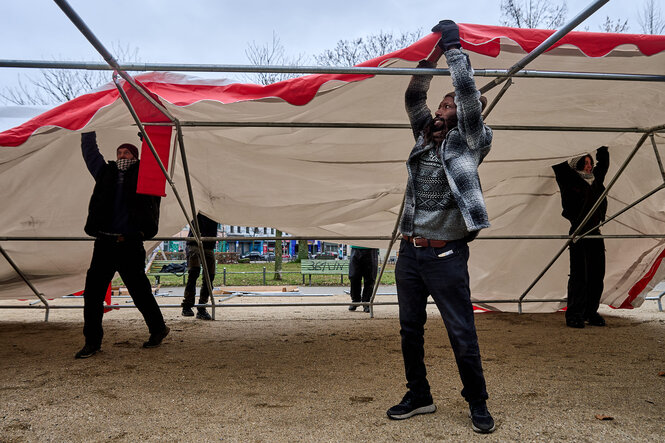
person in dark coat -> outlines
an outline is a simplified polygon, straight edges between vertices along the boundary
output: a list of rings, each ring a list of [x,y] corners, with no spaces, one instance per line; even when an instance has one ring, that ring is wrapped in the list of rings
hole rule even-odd
[[[585,323],[595,326],[605,326],[605,319],[597,312],[604,287],[605,263],[605,253],[604,240],[600,238],[584,238],[570,244],[569,248],[570,258],[570,270],[568,284],[567,308],[565,316],[567,326],[575,328],[584,328]],[[607,146],[602,146],[596,150],[596,165],[591,155],[587,154],[552,166],[560,189],[563,210],[562,214],[571,224],[569,234],[573,234],[605,190],[604,181],[609,165],[609,152]],[[578,233],[583,234],[590,230],[590,235],[600,235],[600,229],[596,227],[605,220],[608,199],[604,198],[596,210]]]
[[[143,316],[150,333],[149,339],[142,346],[148,348],[159,346],[170,330],[165,324],[162,314],[152,292],[151,285],[145,273],[145,252],[143,241],[154,237],[158,232],[160,197],[136,193],[139,165],[137,146],[127,143],[120,145],[116,151],[116,161],[106,162],[98,149],[95,132],[88,132],[81,135],[81,149],[87,167],[95,180],[95,186],[90,200],[85,232],[96,238],[91,263],[86,276],[84,295],[84,328],[85,346],[75,354],[75,358],[88,358],[100,351],[103,337],[102,320],[104,311],[103,302],[109,285],[117,270],[120,275],[136,306]]]
[[[438,307],[446,328],[463,386],[462,395],[468,404],[472,430],[481,433],[494,432],[495,424],[486,404],[488,397],[482,366],[471,298],[468,272],[469,242],[475,238],[479,230],[490,226],[477,168],[491,149],[492,131],[483,121],[482,110],[486,101],[476,87],[468,56],[461,50],[458,26],[450,20],[443,20],[432,31],[441,33],[441,39],[429,58],[420,62],[418,68],[434,68],[441,55],[445,55],[455,91],[444,96],[433,116],[427,105],[427,93],[433,76],[429,74],[413,75],[405,95],[405,104],[415,141],[407,162],[408,179],[400,228],[402,234],[395,274],[398,297],[401,344],[408,390],[400,403],[387,410],[388,418],[399,420],[436,411],[426,374],[424,358],[424,328],[427,318],[427,300],[430,295]]]
[[[186,244],[186,253],[187,259],[188,275],[184,293],[184,298],[182,304],[182,315],[187,317],[194,316],[193,308],[196,294],[196,282],[201,272],[202,265],[200,260],[201,255],[196,241],[188,241]],[[203,253],[208,273],[208,280],[212,286],[216,270],[216,263],[214,250],[216,241],[202,241]],[[200,212],[197,216],[197,220],[202,237],[216,237],[217,233],[218,223],[202,214]],[[204,277],[199,298],[199,303],[204,305],[208,303],[210,296],[208,283]],[[205,306],[198,306],[197,310],[196,319],[211,320],[213,319],[207,311]],[[189,237],[193,237],[193,222],[190,224]]]
[[[358,305],[356,303],[362,302],[366,303],[370,301],[376,279],[378,272],[378,262],[379,250],[375,248],[367,248],[356,246],[351,246],[351,251],[349,265],[350,294],[352,303],[348,309],[351,311],[355,311]],[[364,312],[370,312],[369,306],[366,305],[362,307]]]

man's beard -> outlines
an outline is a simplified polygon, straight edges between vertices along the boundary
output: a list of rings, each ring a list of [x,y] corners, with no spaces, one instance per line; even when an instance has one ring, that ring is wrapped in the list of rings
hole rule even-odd
[[[450,129],[451,129],[457,125],[457,120],[456,116],[447,119],[439,118],[434,118],[427,127],[425,133],[425,139],[427,143],[436,142],[434,143],[440,144],[445,138]]]

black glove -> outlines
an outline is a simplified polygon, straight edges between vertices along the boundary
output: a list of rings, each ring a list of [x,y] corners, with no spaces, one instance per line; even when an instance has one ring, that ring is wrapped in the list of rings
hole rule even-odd
[[[454,21],[450,20],[442,20],[436,25],[432,28],[432,32],[440,32],[442,36],[438,43],[439,47],[444,51],[453,48],[460,48],[461,46],[459,34],[459,30],[458,26]]]

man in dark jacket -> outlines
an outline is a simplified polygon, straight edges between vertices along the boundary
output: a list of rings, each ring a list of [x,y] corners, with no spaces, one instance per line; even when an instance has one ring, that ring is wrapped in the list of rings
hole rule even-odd
[[[405,95],[406,108],[416,142],[407,161],[408,179],[400,228],[402,236],[395,272],[398,297],[401,341],[408,390],[401,402],[388,410],[387,414],[390,419],[405,419],[417,414],[436,412],[426,374],[424,359],[424,331],[428,295],[432,296],[442,316],[452,347],[463,386],[462,395],[468,403],[473,430],[482,433],[493,432],[495,425],[485,403],[488,397],[481,361],[470,293],[468,267],[469,249],[468,244],[482,228],[488,227],[489,223],[478,175],[478,166],[491,148],[492,130],[483,123],[482,108],[486,102],[476,88],[468,56],[461,50],[458,26],[450,20],[443,20],[432,31],[441,33],[441,39],[429,58],[419,63],[421,68],[434,68],[441,55],[445,55],[455,91],[444,96],[433,118],[426,102],[432,75],[413,75]]]
[[[100,351],[103,335],[102,323],[103,313],[103,301],[108,287],[116,271],[120,274],[136,306],[145,319],[151,336],[142,346],[148,348],[159,346],[169,332],[157,303],[152,293],[150,282],[145,274],[145,252],[142,241],[154,237],[158,230],[160,197],[138,194],[136,190],[138,179],[139,160],[137,147],[128,143],[118,146],[116,154],[118,160],[106,162],[98,149],[95,131],[81,135],[82,153],[88,169],[95,180],[95,185],[89,205],[89,210],[85,228],[87,234],[96,238],[90,267],[87,272],[84,293],[84,328],[85,344],[74,358],[88,358]]]
[[[604,239],[600,238],[584,238],[569,245],[570,263],[566,317],[567,326],[575,328],[584,328],[585,322],[594,326],[605,326],[605,319],[597,312],[604,287],[605,261]],[[609,152],[605,145],[596,150],[596,166],[591,155],[587,154],[552,166],[560,189],[563,210],[562,214],[571,224],[569,234],[573,234],[605,190],[604,181],[609,165]],[[600,235],[600,229],[595,228],[605,220],[608,199],[604,198],[594,213],[579,232],[583,234],[592,229],[590,235]]]
[[[202,265],[200,260],[201,255],[196,241],[188,241],[186,245],[186,250],[188,273],[187,281],[184,292],[184,298],[182,304],[182,315],[187,317],[194,316],[193,308],[196,294],[196,282],[201,272]],[[216,268],[216,263],[214,251],[216,241],[204,241],[202,243],[205,262],[208,273],[207,282],[204,276],[199,298],[199,303],[204,305],[208,303],[210,295],[208,287],[209,280],[211,286],[214,279]],[[197,220],[202,237],[216,237],[217,233],[218,223],[202,214],[197,214]],[[207,311],[205,306],[198,306],[197,311],[196,318],[203,320],[213,320]],[[193,221],[190,223],[189,238],[194,236],[192,231]]]
[[[350,294],[352,303],[348,309],[351,311],[355,311],[358,305],[356,304],[361,302],[366,303],[370,301],[376,279],[378,272],[378,266],[379,250],[375,248],[368,248],[357,246],[351,246],[351,251],[349,265]],[[364,312],[371,312],[368,304],[362,307]]]

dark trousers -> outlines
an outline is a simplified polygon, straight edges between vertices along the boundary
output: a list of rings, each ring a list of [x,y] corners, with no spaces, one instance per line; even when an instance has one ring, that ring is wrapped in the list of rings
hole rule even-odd
[[[378,249],[360,249],[352,248],[350,257],[349,268],[350,292],[352,302],[369,302],[372,294],[378,271]]]
[[[150,282],[145,274],[145,251],[141,240],[130,240],[119,242],[103,239],[97,239],[94,244],[93,254],[90,266],[87,272],[84,293],[84,335],[87,344],[97,347],[101,345],[103,334],[102,321],[104,310],[103,304],[108,287],[116,271],[119,273],[135,304],[142,315],[148,327],[150,334],[161,332],[165,326],[164,320],[159,307],[152,293]]]
[[[460,377],[463,384],[462,396],[469,402],[488,398],[481,362],[472,304],[470,298],[469,280],[467,263],[469,255],[468,243],[464,240],[452,241],[442,248],[418,247],[402,240],[395,272],[398,296],[401,343],[408,389],[419,397],[430,396],[430,387],[426,377],[426,369],[424,361],[424,327],[427,318],[426,309],[427,297],[431,295],[437,306],[443,319],[457,364]]]
[[[585,320],[597,312],[604,287],[605,263],[605,254],[604,239],[583,239],[569,245],[570,261],[570,271],[568,285],[568,293],[566,319]]]
[[[181,305],[184,307],[193,307],[195,303],[196,289],[196,282],[201,272],[201,264],[199,250],[198,246],[188,246],[187,256],[188,276],[184,292],[184,299]],[[216,272],[216,264],[214,250],[208,249],[204,249],[204,255],[208,271],[208,275],[211,286]],[[202,286],[200,291],[199,304],[204,304],[208,303],[210,295],[207,282],[204,277]]]

